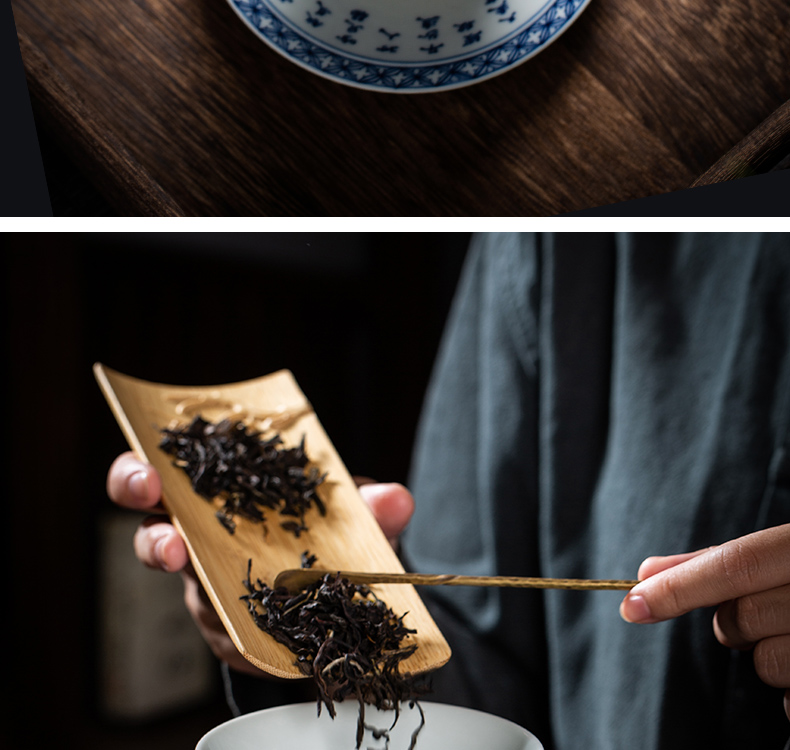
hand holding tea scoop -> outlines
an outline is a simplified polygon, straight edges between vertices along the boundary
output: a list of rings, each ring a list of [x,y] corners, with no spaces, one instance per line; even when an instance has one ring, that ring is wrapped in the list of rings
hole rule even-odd
[[[720,545],[684,554],[649,558],[643,562],[639,572],[640,583],[625,597],[620,610],[624,619],[632,623],[650,624],[669,620],[701,607],[717,606],[713,621],[714,634],[723,646],[740,650],[753,649],[755,670],[762,681],[773,687],[785,689],[785,711],[790,719],[790,523],[755,532]]]

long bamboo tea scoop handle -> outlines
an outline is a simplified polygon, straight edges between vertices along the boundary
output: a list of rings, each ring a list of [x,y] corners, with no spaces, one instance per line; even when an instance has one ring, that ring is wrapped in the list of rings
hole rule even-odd
[[[274,588],[282,587],[295,592],[321,579],[327,574],[337,574],[353,583],[364,584],[394,583],[418,585],[441,585],[503,587],[542,589],[603,590],[629,590],[639,582],[635,580],[611,580],[565,579],[533,577],[493,576],[473,576],[446,574],[387,573],[333,571],[309,568],[284,570],[277,575],[274,582]]]

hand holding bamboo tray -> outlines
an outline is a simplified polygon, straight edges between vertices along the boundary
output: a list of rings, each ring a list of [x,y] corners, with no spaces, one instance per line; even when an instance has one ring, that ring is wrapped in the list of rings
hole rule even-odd
[[[283,678],[305,677],[295,664],[294,654],[256,626],[240,596],[247,594],[244,584],[248,560],[252,560],[252,576],[272,586],[279,571],[299,567],[304,550],[316,555],[320,566],[333,569],[404,571],[402,566],[291,373],[282,371],[250,381],[211,387],[178,386],[147,382],[116,372],[98,363],[94,367],[95,376],[130,445],[141,459],[153,465],[162,476],[163,505],[186,543],[194,570],[240,654],[260,669]],[[328,475],[317,491],[326,508],[325,517],[313,508],[304,519],[308,529],[297,538],[281,527],[277,512],[268,510],[266,527],[239,517],[234,535],[221,525],[214,514],[220,508],[195,493],[186,472],[172,464],[172,457],[159,449],[162,428],[190,422],[197,413],[212,423],[226,417],[244,421],[260,431],[280,434],[286,447],[298,445],[303,437],[310,462]],[[450,649],[413,586],[383,584],[375,592],[397,614],[407,613],[403,624],[416,630],[417,651],[403,663],[403,670],[416,673],[437,669],[450,658]]]

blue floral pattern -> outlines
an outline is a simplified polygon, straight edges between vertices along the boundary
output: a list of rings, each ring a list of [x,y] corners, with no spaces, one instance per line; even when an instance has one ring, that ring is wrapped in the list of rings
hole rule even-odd
[[[587,5],[590,0],[471,0],[451,18],[437,10],[443,7],[440,0],[422,0],[419,7],[435,12],[413,14],[404,3],[398,16],[391,9],[399,0],[386,0],[382,10],[376,7],[382,0],[228,0],[236,12],[263,41],[294,62],[320,75],[352,86],[381,91],[413,92],[442,90],[468,85],[504,72],[539,52],[569,26]]]

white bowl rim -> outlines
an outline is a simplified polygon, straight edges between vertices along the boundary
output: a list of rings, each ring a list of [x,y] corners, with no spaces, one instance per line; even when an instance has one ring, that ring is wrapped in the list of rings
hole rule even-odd
[[[262,715],[292,711],[296,709],[303,711],[310,707],[317,715],[318,708],[316,700],[315,701],[281,705],[246,713],[230,719],[212,728],[203,735],[196,746],[196,750],[204,750],[212,738],[223,731],[229,726],[258,720]],[[479,715],[507,726],[513,731],[523,736],[525,740],[533,740],[537,743],[535,747],[539,750],[543,747],[538,738],[528,730],[515,722],[500,716],[477,709],[450,704],[427,700],[417,701],[422,708],[431,712],[432,708],[451,713],[467,715]],[[341,712],[353,710],[355,714],[357,710],[356,700],[350,699],[336,704],[336,711]],[[321,716],[327,711],[326,706],[321,706]],[[377,710],[370,707],[366,707],[367,710]],[[408,705],[410,701],[404,701],[404,705]]]

